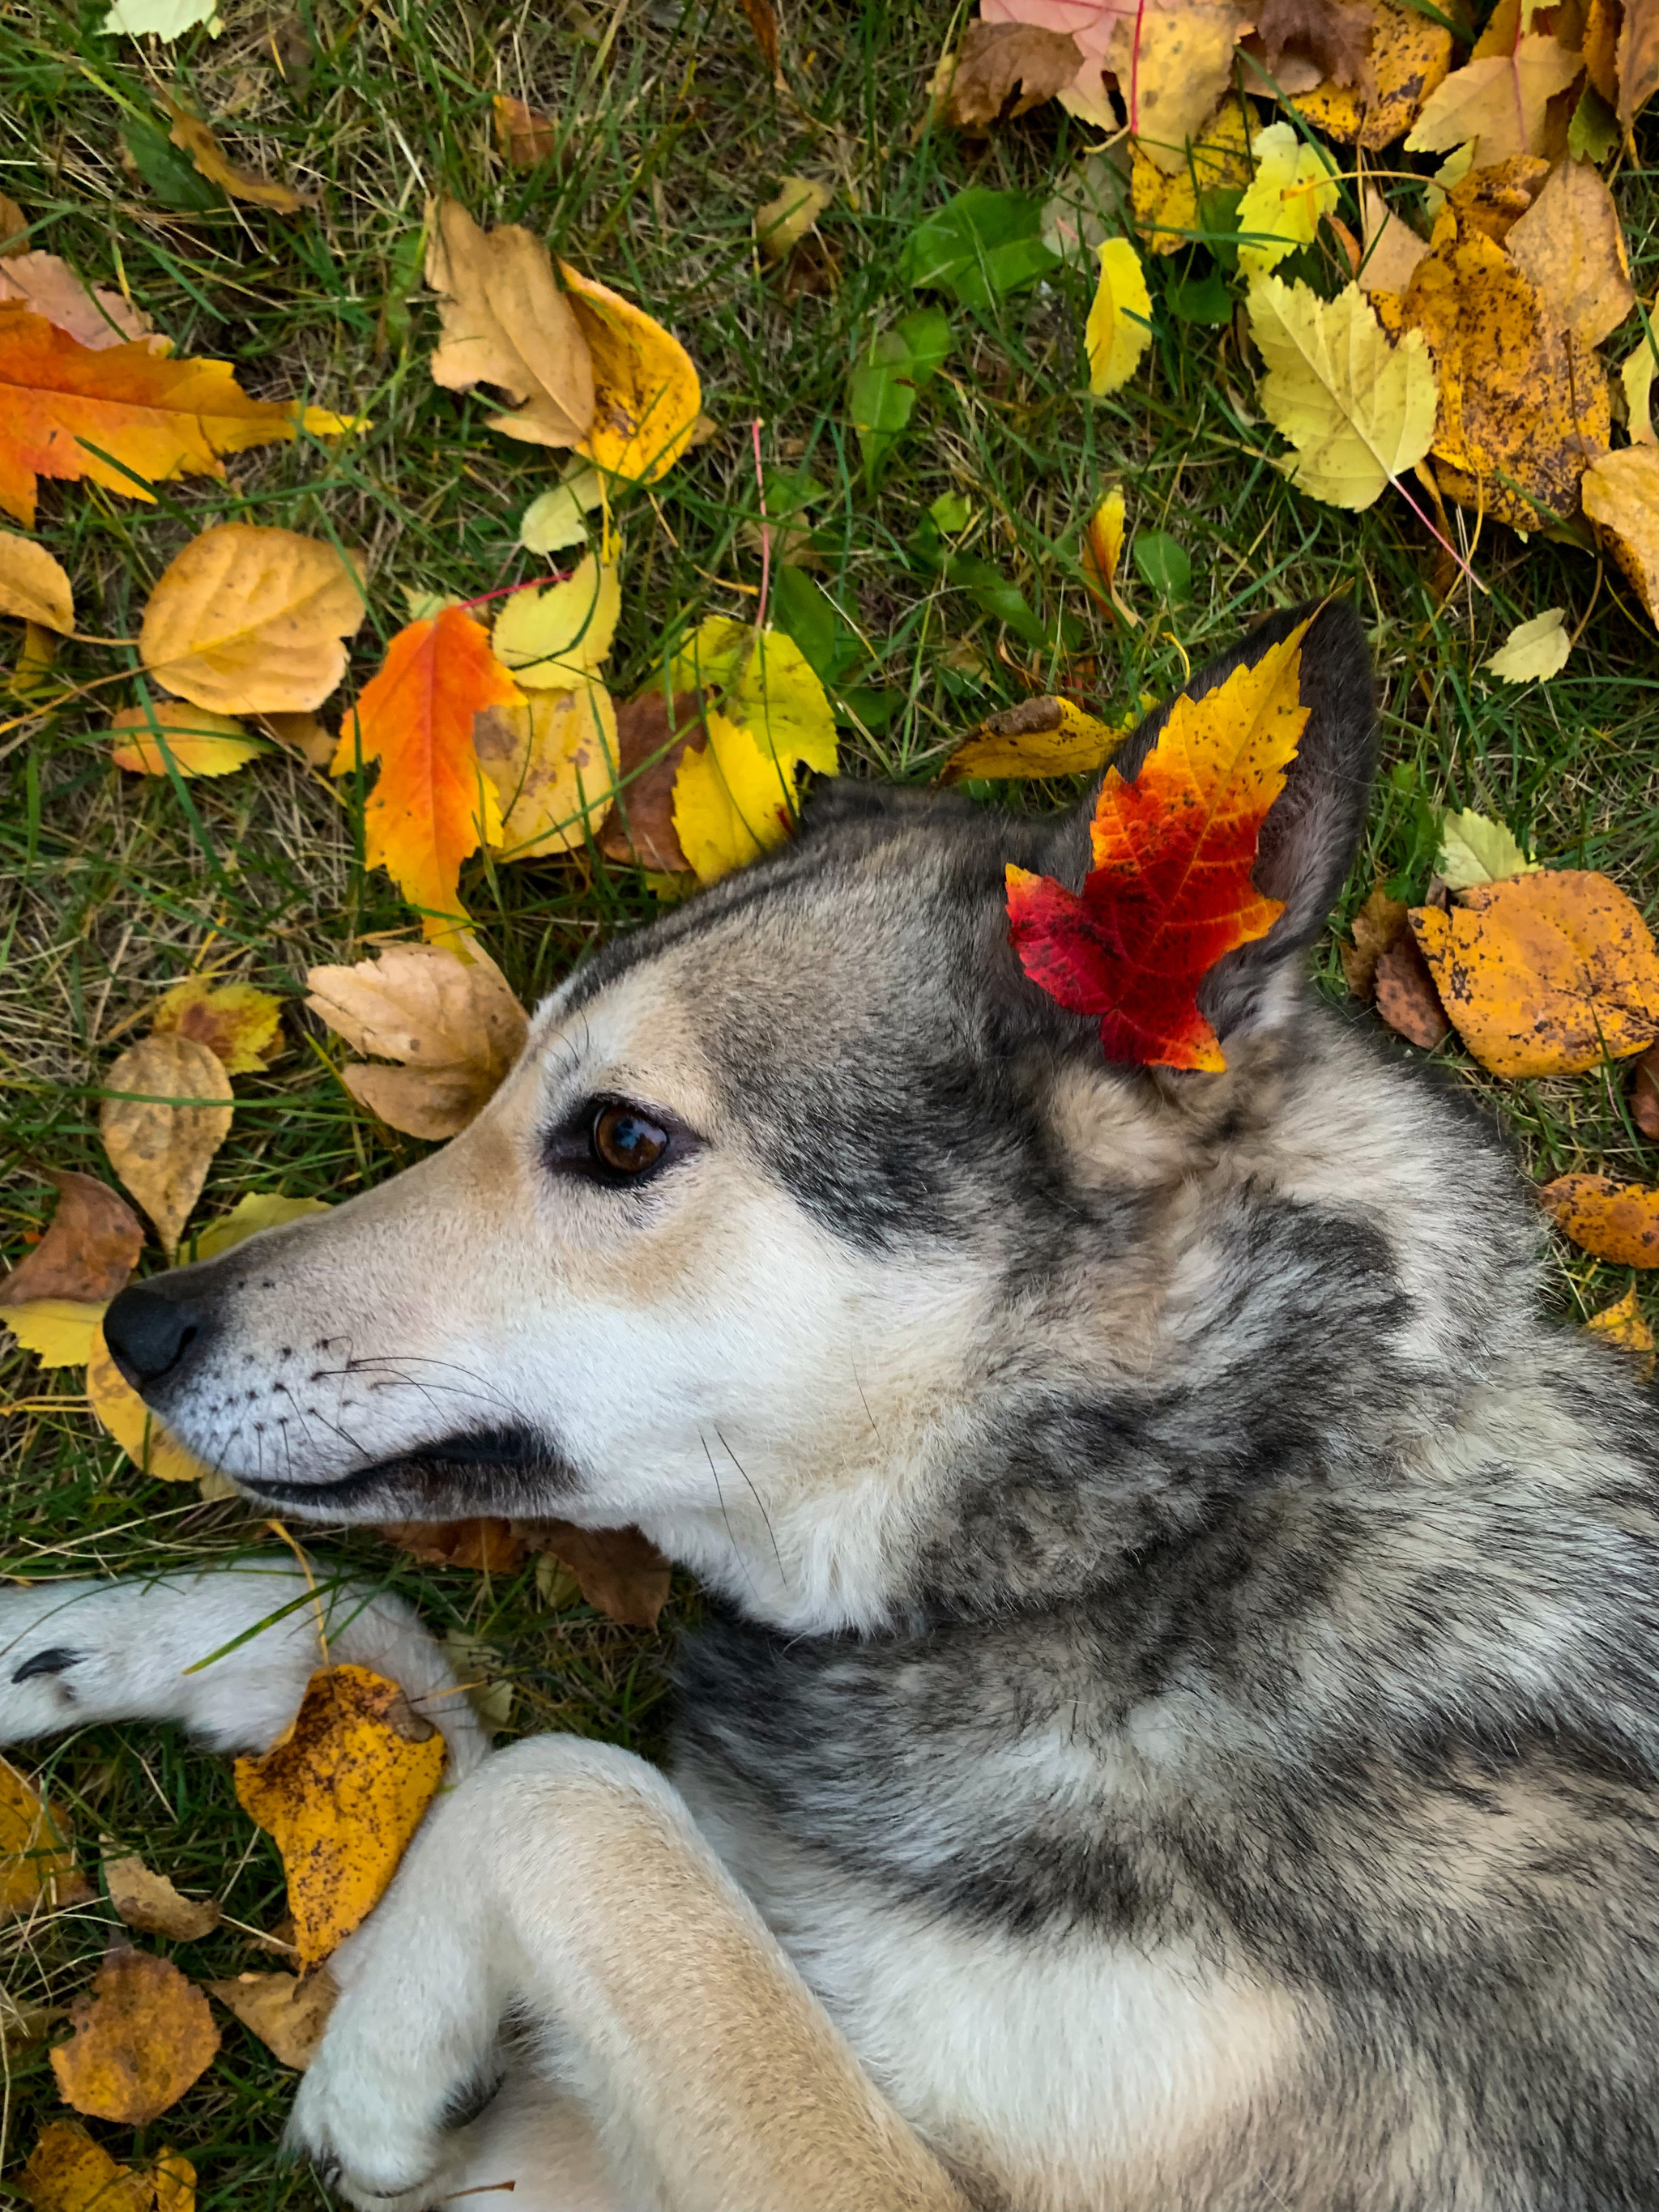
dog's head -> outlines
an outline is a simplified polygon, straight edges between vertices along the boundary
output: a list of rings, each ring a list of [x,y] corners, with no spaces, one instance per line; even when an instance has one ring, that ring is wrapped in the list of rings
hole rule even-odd
[[[1010,860],[1079,884],[1087,864],[1087,811],[1036,823],[930,793],[829,787],[793,847],[607,949],[539,1009],[524,1057],[478,1121],[439,1153],[350,1203],[122,1294],[106,1321],[112,1352],[171,1431],[260,1501],[346,1522],[551,1513],[597,1527],[635,1521],[738,1602],[797,1626],[872,1622],[912,1599],[924,1559],[937,1581],[975,1494],[1086,1403],[1097,1428],[1073,1445],[1097,1463],[1122,1447],[1123,1485],[1110,1527],[1128,1547],[1201,1506],[1195,1473],[1178,1496],[1135,1459],[1121,1409],[1131,1401],[1188,1401],[1230,1361],[1272,1360],[1286,1328],[1332,1341],[1332,1269],[1389,1342],[1400,1334],[1401,1265],[1366,1206],[1406,1203],[1364,1183],[1400,1131],[1375,1126],[1391,1079],[1310,1008],[1299,969],[1349,864],[1364,816],[1373,749],[1370,675],[1357,622],[1334,606],[1318,616],[1303,648],[1304,740],[1263,840],[1257,882],[1286,905],[1273,931],[1212,970],[1205,1006],[1228,1050],[1225,1075],[1176,1076],[1103,1062],[1094,1022],[1063,1012],[1023,977],[1009,944],[1002,871]],[[1285,617],[1193,681],[1199,692],[1285,633]],[[1255,1269],[1278,1286],[1272,1343],[1243,1282]],[[1162,724],[1159,714],[1124,749],[1132,773]],[[1297,1377],[1281,1365],[1261,1386],[1294,1397]]]

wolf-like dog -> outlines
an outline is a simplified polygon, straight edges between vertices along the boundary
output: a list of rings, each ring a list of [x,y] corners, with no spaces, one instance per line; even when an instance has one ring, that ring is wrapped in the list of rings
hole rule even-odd
[[[1092,1020],[1064,1012],[1024,978],[1008,941],[1005,863],[1081,881],[1090,811],[1024,818],[933,793],[828,786],[791,847],[601,952],[540,1008],[522,1060],[477,1121],[439,1153],[344,1206],[124,1292],[106,1322],[114,1356],[173,1433],[269,1509],[341,1523],[554,1513],[592,1527],[636,1522],[702,1582],[711,1617],[681,1648],[672,1778],[617,1749],[542,1736],[488,1756],[434,1647],[392,1602],[335,1588],[333,1656],[378,1660],[447,1728],[456,1778],[339,1968],[344,1992],[298,2096],[291,2134],[356,2207],[410,2212],[507,2179],[531,2212],[1648,2212],[1659,2204],[1659,1583],[1653,1408],[1625,1356],[1542,1316],[1537,1208],[1492,1133],[1357,1020],[1317,1001],[1303,969],[1362,831],[1374,751],[1371,678],[1358,622],[1326,606],[1302,651],[1305,732],[1255,866],[1282,918],[1211,971],[1202,998],[1228,1063],[1215,1075],[1109,1064]],[[258,1563],[162,1585],[37,1585],[0,1600],[0,1728],[13,1740],[108,1716],[177,1717],[222,1744],[267,1741],[294,1711],[319,1641],[305,1604],[198,1674],[183,1669],[304,1594],[298,1568]],[[1289,631],[1285,614],[1191,682],[1200,696]],[[1161,711],[1124,748],[1132,775],[1164,723]]]

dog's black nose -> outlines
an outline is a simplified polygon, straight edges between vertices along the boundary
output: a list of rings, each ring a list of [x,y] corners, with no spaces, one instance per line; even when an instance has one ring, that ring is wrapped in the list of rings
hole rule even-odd
[[[203,1333],[204,1318],[191,1304],[148,1285],[133,1285],[121,1291],[106,1310],[103,1322],[104,1339],[124,1379],[140,1392],[173,1371]]]

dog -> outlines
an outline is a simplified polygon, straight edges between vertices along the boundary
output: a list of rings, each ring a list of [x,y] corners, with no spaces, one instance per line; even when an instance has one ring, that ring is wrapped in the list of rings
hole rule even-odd
[[[1042,820],[929,792],[827,785],[791,846],[598,954],[539,1009],[523,1058],[480,1118],[444,1149],[348,1204],[124,1291],[105,1323],[113,1355],[174,1436],[268,1510],[340,1523],[554,1514],[596,1528],[636,1522],[709,1594],[709,1620],[681,1649],[672,1775],[611,1747],[543,1736],[488,1754],[437,1650],[392,1601],[331,1583],[331,1650],[394,1672],[449,1736],[452,1782],[338,1968],[344,1991],[295,2102],[290,2137],[362,2212],[415,2212],[509,2179],[529,2212],[1633,2212],[1659,2205],[1659,1593],[1653,1407],[1624,1355],[1543,1316],[1538,1209],[1478,1115],[1309,988],[1304,969],[1361,836],[1374,753],[1371,676],[1357,620],[1328,605],[1302,647],[1305,731],[1255,863],[1281,919],[1210,971],[1201,1000],[1227,1059],[1214,1075],[1108,1063],[1091,1020],[1063,1011],[1023,976],[1008,941],[1005,864],[1081,880],[1091,808]],[[114,1716],[179,1719],[221,1745],[264,1743],[291,1717],[319,1648],[301,1569],[264,1561],[161,1584],[40,1584],[0,1600],[0,1729],[9,1741]],[[1272,618],[1188,686],[1196,698],[1285,635],[1308,609]],[[1133,775],[1169,710],[1127,740],[1118,765]],[[264,1632],[192,1675],[184,1668],[263,1621]]]

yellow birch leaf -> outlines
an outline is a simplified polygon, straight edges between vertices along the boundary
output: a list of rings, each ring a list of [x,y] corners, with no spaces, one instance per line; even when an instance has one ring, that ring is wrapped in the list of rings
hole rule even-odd
[[[1199,224],[1198,198],[1201,193],[1248,186],[1251,179],[1246,116],[1237,94],[1229,91],[1214,116],[1200,128],[1189,150],[1189,160],[1174,174],[1168,173],[1149,157],[1138,141],[1132,141],[1131,210],[1137,231],[1150,251],[1161,254],[1174,253],[1188,245]]]
[[[1642,1380],[1650,1380],[1655,1366],[1655,1334],[1642,1311],[1637,1291],[1633,1285],[1624,1297],[1591,1316],[1584,1325],[1587,1329],[1636,1357]]]
[[[93,1336],[87,1367],[86,1392],[90,1411],[140,1471],[155,1480],[170,1482],[199,1482],[210,1472],[167,1431],[120,1372],[108,1350],[100,1325]]]
[[[281,1000],[243,981],[216,985],[209,978],[194,975],[173,986],[158,1001],[152,1015],[153,1034],[191,1036],[213,1052],[230,1075],[263,1072],[283,1049],[280,1024]]]
[[[100,1134],[116,1175],[150,1217],[170,1257],[232,1121],[233,1097],[228,1075],[217,1056],[196,1040],[177,1035],[149,1037],[121,1054],[106,1073],[106,1086],[108,1095],[100,1108]]]
[[[1326,304],[1299,280],[1289,288],[1277,276],[1255,278],[1248,293],[1251,333],[1268,369],[1257,391],[1263,410],[1297,452],[1285,471],[1302,489],[1335,505],[1360,510],[1373,503],[1387,483],[1410,471],[1428,450],[1435,432],[1436,386],[1428,351],[1419,333],[1409,332],[1397,345],[1389,344],[1369,300],[1353,283]]]
[[[153,2168],[136,2170],[120,2165],[76,2123],[55,2119],[42,2130],[26,2166],[12,2178],[10,2185],[35,2212],[195,2212],[195,2169],[181,2154],[164,2147]]]
[[[87,1364],[107,1302],[91,1304],[52,1296],[0,1306],[0,1319],[24,1349],[33,1354],[43,1367],[51,1369]]]
[[[490,709],[474,723],[474,742],[480,764],[496,788],[503,815],[499,858],[505,861],[544,857],[581,848],[598,830],[614,799],[619,771],[616,707],[603,685],[590,678],[567,690],[533,690],[520,707]]]
[[[206,1225],[191,1240],[192,1258],[198,1260],[214,1259],[265,1228],[279,1226],[332,1209],[328,1202],[313,1198],[289,1197],[279,1192],[246,1194],[228,1212]]]
[[[569,690],[598,672],[610,652],[620,612],[620,588],[617,566],[586,554],[567,579],[540,589],[517,592],[506,600],[495,622],[490,644],[497,659],[522,688]]]
[[[520,525],[520,542],[527,550],[549,556],[587,540],[586,514],[603,505],[605,495],[603,479],[592,463],[580,459],[566,470],[559,483],[531,501]]]
[[[1556,607],[1512,629],[1502,647],[1484,664],[1486,671],[1504,681],[1516,684],[1547,680],[1559,673],[1571,654],[1573,636],[1566,626],[1565,611]]]
[[[173,700],[158,699],[121,709],[112,717],[109,733],[115,740],[109,755],[113,764],[127,772],[160,777],[169,775],[169,763],[183,778],[225,776],[244,767],[266,750],[264,743],[249,736],[242,725],[232,717]]]
[[[42,546],[15,532],[0,532],[0,614],[18,617],[55,633],[69,635],[75,627],[71,581],[60,563]]]
[[[1595,1256],[1615,1264],[1639,1267],[1659,1267],[1659,1188],[1646,1185],[1618,1183],[1599,1174],[1577,1173],[1558,1177],[1539,1191],[1540,1204],[1566,1237]]]
[[[139,644],[143,664],[167,689],[201,707],[225,714],[311,712],[338,686],[347,665],[344,641],[356,634],[367,607],[359,561],[324,541],[283,530],[233,522],[208,528],[185,547],[159,580],[146,609]]]
[[[1427,100],[1405,142],[1407,152],[1445,151],[1468,141],[1475,142],[1474,167],[1484,167],[1517,155],[1545,153],[1546,112],[1550,98],[1572,83],[1583,70],[1583,58],[1543,33],[1525,36],[1512,52],[1475,59],[1447,77]]]
[[[271,2051],[282,2064],[303,2072],[315,2055],[339,1991],[325,1971],[307,1975],[303,1980],[286,1972],[244,1972],[233,1980],[208,1982],[206,1989]]]
[[[1145,274],[1133,245],[1124,238],[1112,238],[1097,248],[1101,271],[1085,331],[1090,368],[1090,392],[1103,397],[1120,388],[1132,376],[1151,340],[1151,305]]]
[[[221,2039],[204,1994],[169,1961],[123,1945],[106,1953],[90,1990],[71,2008],[74,2038],[50,2052],[51,2064],[64,2101],[80,2113],[133,2125],[146,2124],[179,2100],[216,2057]]]
[[[1586,345],[1597,345],[1624,321],[1636,302],[1623,234],[1613,196],[1599,172],[1588,161],[1566,159],[1559,164],[1528,210],[1515,222],[1504,240],[1507,252],[1536,285],[1556,319]]]
[[[594,407],[592,425],[576,447],[605,473],[633,482],[653,483],[665,475],[693,441],[702,412],[701,390],[695,367],[678,340],[630,301],[562,262],[558,264],[572,310],[587,343],[593,376]]]
[[[1639,594],[1650,618],[1659,623],[1659,446],[1644,442],[1600,457],[1585,474],[1581,486],[1584,512],[1595,526],[1598,539],[1610,550]]]
[[[1332,164],[1319,148],[1305,140],[1291,124],[1282,121],[1256,133],[1252,145],[1256,173],[1237,208],[1238,266],[1248,276],[1265,274],[1298,247],[1313,243],[1321,220],[1335,211],[1339,191]]]
[[[679,765],[673,793],[673,823],[688,863],[706,885],[786,841],[793,830],[799,772],[803,764],[827,775],[836,770],[836,751],[833,714],[822,684],[791,638],[772,629],[756,635],[741,625],[717,617],[703,624],[670,667],[672,691],[719,691],[720,707],[704,715],[707,744],[700,750],[688,748]]]
[[[834,200],[834,188],[799,175],[785,176],[777,196],[757,210],[754,220],[756,239],[763,258],[769,263],[781,262],[815,228],[818,217]]]
[[[262,1757],[237,1759],[234,1772],[236,1796],[256,1823],[274,1836],[287,1872],[296,1949],[302,1968],[318,1966],[359,1925],[384,1893],[437,1787],[445,1759],[443,1739],[432,1723],[416,1714],[398,1684],[349,1664],[314,1674],[295,1720]]]
[[[1372,0],[1373,25],[1366,52],[1366,63],[1374,87],[1338,85],[1330,80],[1290,102],[1298,114],[1330,139],[1372,151],[1391,145],[1416,121],[1428,99],[1448,76],[1453,47],[1452,31],[1408,6],[1390,4],[1390,0]]]
[[[28,1916],[40,1905],[50,1910],[88,1893],[76,1863],[67,1820],[46,1802],[19,1771],[0,1759],[0,1921]]]
[[[1651,417],[1651,389],[1656,367],[1655,341],[1644,331],[1641,342],[1620,366],[1620,380],[1626,404],[1628,434],[1633,444],[1652,446],[1657,442]]]
[[[1450,890],[1459,890],[1540,872],[1540,865],[1524,853],[1507,826],[1470,810],[1448,812],[1443,818],[1436,870]]]

